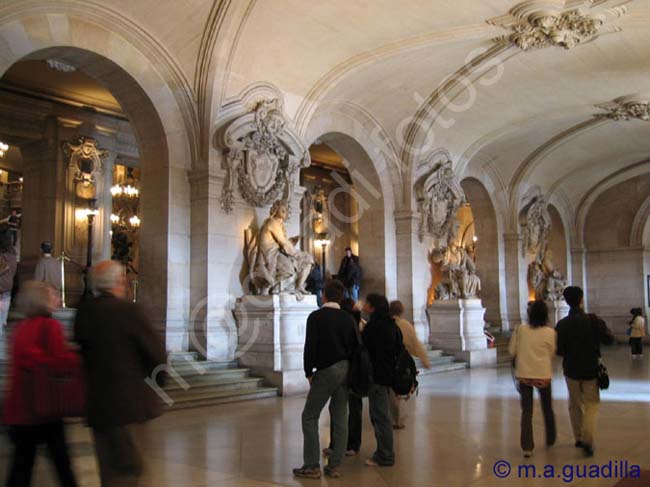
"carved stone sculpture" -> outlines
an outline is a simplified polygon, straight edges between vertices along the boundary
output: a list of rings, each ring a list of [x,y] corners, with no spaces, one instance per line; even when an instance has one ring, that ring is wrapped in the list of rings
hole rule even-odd
[[[481,283],[480,279],[476,274],[476,267],[474,262],[464,248],[453,242],[445,249],[432,251],[432,259],[434,263],[439,263],[445,278],[436,288],[435,293],[436,299],[440,300],[457,299],[467,299],[476,298],[481,288]]]
[[[69,158],[68,166],[74,173],[74,178],[77,184],[76,191],[77,195],[81,198],[90,199],[96,198],[96,176],[102,173],[104,165],[103,160],[108,156],[108,151],[98,148],[96,140],[92,138],[81,136],[76,144],[69,142],[63,144],[64,155]]]
[[[621,3],[617,4],[614,0],[602,0],[598,3],[592,2],[585,2],[582,10],[577,8],[564,10],[564,2],[542,0],[527,0],[512,8],[507,15],[488,20],[489,24],[501,26],[507,29],[512,33],[493,39],[498,43],[507,43],[515,46],[523,51],[527,51],[557,46],[568,50],[594,39],[601,34],[620,31],[618,27],[604,27],[609,20],[621,17],[627,12],[627,7]],[[590,12],[584,13],[585,8],[589,8]],[[608,3],[612,4],[609,8]]]
[[[526,212],[523,233],[524,252],[534,255],[537,261],[542,262],[546,249],[551,228],[551,219],[546,198],[542,194],[537,194],[531,201]]]
[[[294,188],[294,184],[300,168],[310,166],[310,157],[308,151],[290,127],[280,99],[276,98],[258,102],[254,109],[231,122],[225,130],[223,137],[225,160],[226,177],[220,200],[222,208],[227,213],[232,211],[233,196],[235,181],[243,198],[251,205],[257,207],[267,206],[277,199],[281,199],[288,205]]]
[[[597,116],[611,119],[617,121],[626,121],[633,120],[650,121],[650,97],[631,96],[629,97],[621,97],[609,103],[598,105],[596,107],[605,110],[605,113],[598,114]]]
[[[285,223],[288,213],[287,205],[283,201],[279,200],[272,205],[269,216],[263,224],[257,235],[248,233],[246,240],[246,254],[248,263],[250,282],[255,293],[263,295],[284,293],[295,294],[300,298],[305,294],[309,294],[305,289],[305,283],[311,269],[313,258],[309,253],[299,250],[295,246],[297,239],[287,239]]]
[[[431,169],[416,181],[414,188],[420,214],[419,233],[419,240],[423,241],[425,233],[429,233],[435,238],[434,247],[439,249],[447,247],[455,237],[458,223],[456,217],[459,208],[467,202],[459,181],[453,170],[451,161],[447,159],[434,165]]]

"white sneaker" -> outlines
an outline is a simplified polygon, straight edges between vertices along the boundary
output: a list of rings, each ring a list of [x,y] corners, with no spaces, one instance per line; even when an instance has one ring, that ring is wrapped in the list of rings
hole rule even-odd
[[[532,457],[533,453],[533,451],[524,451],[523,454],[524,458],[528,458]]]
[[[353,449],[350,449],[345,452],[345,456],[350,457],[355,456],[359,454],[359,452]]]

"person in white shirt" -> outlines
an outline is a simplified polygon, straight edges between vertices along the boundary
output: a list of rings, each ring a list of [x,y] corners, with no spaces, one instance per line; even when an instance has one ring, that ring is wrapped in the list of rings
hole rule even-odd
[[[632,359],[641,358],[643,357],[643,346],[642,341],[646,334],[645,331],[645,320],[643,316],[643,312],[641,308],[631,308],[632,319],[629,324],[630,329],[629,332],[629,341],[631,348],[631,353]]]
[[[419,358],[426,369],[431,367],[430,359],[422,342],[418,339],[414,325],[402,317],[404,311],[404,307],[402,301],[392,301],[390,304],[390,313],[402,333],[404,346],[411,356]],[[391,413],[393,421],[393,429],[404,429],[405,427],[401,417],[401,398],[397,396],[391,388],[390,394],[391,398]]]
[[[515,365],[515,376],[518,382],[521,398],[521,447],[526,458],[532,456],[534,446],[532,420],[533,410],[533,389],[537,388],[540,394],[542,409],[544,416],[547,446],[551,446],[555,443],[556,437],[555,419],[552,404],[551,382],[553,374],[552,363],[557,347],[557,338],[555,330],[548,326],[548,309],[544,301],[539,300],[531,303],[528,308],[528,324],[522,324],[515,329],[509,344],[509,352],[514,357]]]

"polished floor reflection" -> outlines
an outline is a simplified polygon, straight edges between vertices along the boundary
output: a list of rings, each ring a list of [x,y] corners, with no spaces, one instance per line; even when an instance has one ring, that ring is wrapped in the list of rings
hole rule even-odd
[[[508,368],[452,372],[431,377],[405,409],[407,429],[396,433],[397,464],[392,468],[373,469],[363,466],[363,460],[372,453],[374,442],[366,407],[362,455],[345,461],[342,471],[343,479],[295,481],[290,469],[300,465],[302,442],[300,418],[304,398],[273,399],[169,413],[151,424],[149,450],[151,471],[144,485],[152,487],[172,487],[302,485],[381,486],[520,486],[555,485],[614,486],[617,479],[574,479],[569,484],[566,477],[553,480],[515,478],[520,463],[533,463],[542,470],[546,464],[555,465],[559,476],[564,464],[587,465],[626,460],[650,470],[650,357],[632,363],[624,346],[605,351],[605,359],[612,377],[612,387],[603,393],[595,457],[586,461],[574,447],[568,418],[566,389],[558,367],[553,385],[559,433],[557,445],[547,451],[543,446],[543,428],[539,406],[535,406],[535,434],[538,447],[531,461],[524,461],[518,446],[519,424],[519,403]],[[89,432],[79,424],[69,429],[76,469],[82,486],[99,486]],[[34,486],[53,486],[50,466],[44,458],[39,457]],[[497,479],[493,472],[494,463],[500,460],[510,462],[514,471],[508,479]],[[4,480],[9,451],[6,435],[0,435],[0,478]],[[326,415],[321,423],[323,441],[329,440]]]

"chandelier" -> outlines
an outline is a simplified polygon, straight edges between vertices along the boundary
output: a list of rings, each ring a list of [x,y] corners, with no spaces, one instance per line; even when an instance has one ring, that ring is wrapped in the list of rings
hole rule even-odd
[[[0,141],[0,157],[2,157],[6,154],[5,153],[9,148],[10,147],[6,144]]]
[[[139,190],[135,186],[129,185],[121,185],[117,184],[112,186],[110,191],[113,197],[139,198]]]

